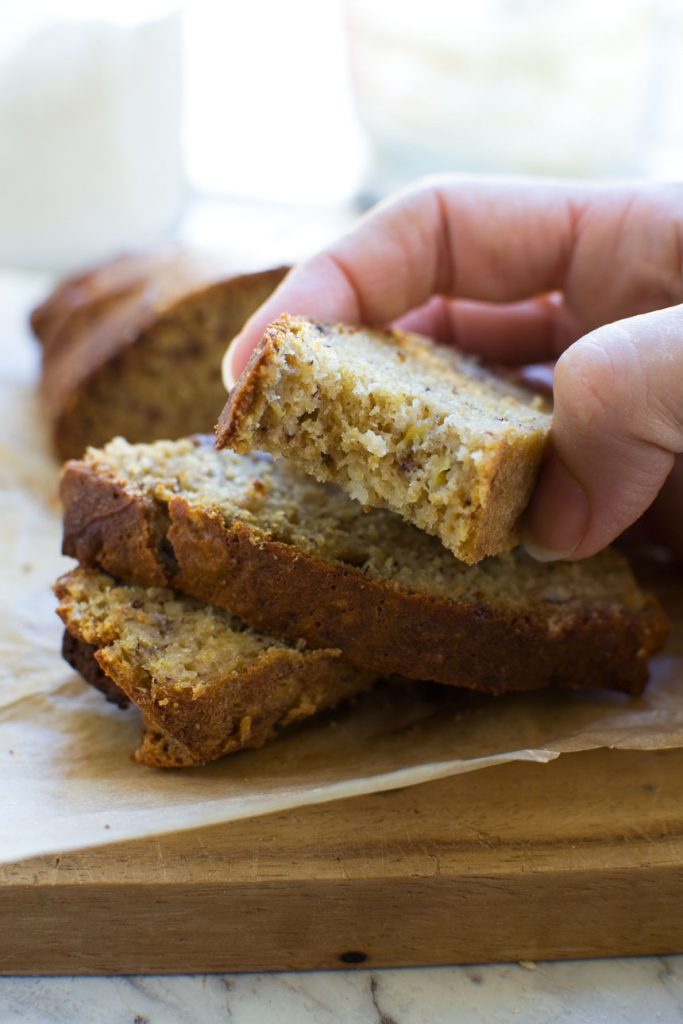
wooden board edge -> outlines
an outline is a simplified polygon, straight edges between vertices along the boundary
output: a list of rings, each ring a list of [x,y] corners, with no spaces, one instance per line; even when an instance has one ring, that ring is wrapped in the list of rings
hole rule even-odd
[[[0,975],[68,974],[91,975],[193,973],[381,967],[664,954],[683,950],[683,867],[583,872],[575,875],[566,872],[500,876],[322,881],[199,886],[127,885],[83,888],[82,892],[66,886],[20,887],[3,895],[0,907],[5,926],[0,933]]]

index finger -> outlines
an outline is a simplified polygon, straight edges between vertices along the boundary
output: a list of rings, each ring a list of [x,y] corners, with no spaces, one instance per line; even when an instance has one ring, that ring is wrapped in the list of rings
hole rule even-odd
[[[268,323],[284,312],[330,321],[383,325],[437,295],[491,302],[514,302],[552,291],[563,291],[566,303],[584,332],[613,320],[683,302],[681,259],[683,231],[683,186],[632,184],[609,186],[582,183],[448,178],[426,182],[376,207],[344,237],[294,270],[244,327],[224,359],[224,377],[228,386],[240,373]],[[535,358],[541,361],[552,354],[541,336]]]

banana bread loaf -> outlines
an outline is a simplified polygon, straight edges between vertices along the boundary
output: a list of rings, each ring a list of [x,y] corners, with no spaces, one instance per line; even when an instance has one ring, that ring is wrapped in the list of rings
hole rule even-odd
[[[551,417],[541,397],[496,376],[468,358],[417,335],[321,324],[285,315],[267,328],[264,338],[230,395],[217,429],[217,444],[244,453],[256,448],[287,458],[321,482],[334,482],[364,505],[389,508],[420,528],[436,536],[460,559],[471,564],[518,544],[517,520],[528,502],[549,431]]]
[[[611,549],[579,563],[538,563],[519,550],[469,566],[458,560],[438,541],[384,508],[365,510],[336,486],[319,483],[282,461],[213,450],[210,437],[133,445],[118,439],[63,468],[61,492],[65,508],[64,553],[144,586],[170,586],[233,612],[252,627],[315,648],[337,648],[352,664],[382,674],[397,674],[498,693],[547,687],[609,687],[637,694],[646,682],[648,656],[660,647],[667,635],[667,620],[656,601],[640,590],[623,556]]]
[[[88,444],[102,444],[119,433],[134,441],[186,435],[187,431],[210,430],[225,399],[220,376],[221,360],[228,342],[284,276],[284,268],[249,274],[236,273],[227,259],[193,250],[170,251],[123,257],[63,281],[46,301],[32,313],[31,324],[43,347],[42,400],[52,424],[54,445],[61,459],[80,455]]]
[[[155,767],[177,767],[205,763],[242,748],[262,746],[288,725],[312,715],[370,687],[376,678],[371,672],[351,668],[334,650],[305,650],[250,630],[231,614],[162,588],[149,588],[119,583],[104,573],[81,567],[62,577],[54,587],[59,600],[58,612],[70,637],[63,650],[73,665],[114,700],[118,691],[141,709],[147,732],[135,756],[138,761]],[[114,685],[114,690],[96,674],[96,665]]]

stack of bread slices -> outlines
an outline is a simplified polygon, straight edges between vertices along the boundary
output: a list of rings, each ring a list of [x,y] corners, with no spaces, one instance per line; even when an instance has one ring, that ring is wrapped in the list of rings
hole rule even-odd
[[[146,726],[136,760],[161,767],[201,764],[242,748],[260,746],[290,725],[396,676],[464,687],[496,695],[542,688],[610,688],[637,695],[646,683],[648,657],[664,643],[668,623],[655,599],[641,591],[622,555],[611,549],[581,562],[536,563],[519,545],[519,524],[547,443],[551,416],[542,399],[461,356],[414,335],[326,325],[286,315],[272,325],[232,393],[213,436],[131,443],[119,437],[67,463],[63,471],[64,550],[81,564],[56,583],[66,659],[113,700],[139,706]],[[169,375],[168,401],[173,402],[173,376]]]

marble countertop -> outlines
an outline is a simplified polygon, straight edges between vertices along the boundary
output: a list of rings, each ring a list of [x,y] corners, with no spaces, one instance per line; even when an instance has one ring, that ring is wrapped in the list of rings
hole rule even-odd
[[[680,1024],[683,1004],[683,956],[664,957],[392,970],[167,977],[82,978],[0,978],[0,1021],[4,1024],[182,1024],[263,1024],[270,1020],[283,1024],[452,1024],[506,1024],[515,1021],[534,1024]]]

